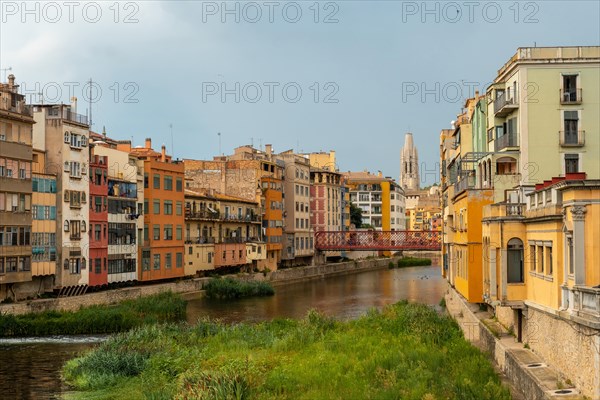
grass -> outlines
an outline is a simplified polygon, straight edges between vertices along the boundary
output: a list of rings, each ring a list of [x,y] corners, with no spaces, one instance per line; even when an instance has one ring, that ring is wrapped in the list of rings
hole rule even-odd
[[[419,399],[501,400],[510,399],[509,391],[502,386],[488,359],[465,340],[456,322],[426,306],[402,302],[380,311],[372,310],[360,319],[349,321],[335,321],[312,311],[301,321],[281,319],[253,325],[249,324],[225,325],[213,320],[202,320],[193,326],[176,325],[146,326],[115,336],[84,355],[68,362],[63,370],[63,377],[77,390],[68,396],[75,399],[236,399],[240,400],[311,399]]]
[[[273,295],[275,292],[272,286],[268,282],[248,281],[241,281],[230,278],[212,278],[204,287],[207,298],[222,299],[230,299],[246,297],[265,296]]]
[[[397,268],[416,266],[429,266],[432,264],[432,260],[427,258],[423,258],[405,257],[406,258],[402,258],[397,261]]]
[[[74,312],[62,311],[48,311],[40,313],[31,313],[23,315],[0,315],[0,337],[46,336],[53,335],[92,334],[103,334],[127,331],[133,328],[148,324],[180,321],[185,318],[186,302],[178,295],[171,292],[164,292],[156,295],[121,302],[115,305],[101,305],[86,307]]]

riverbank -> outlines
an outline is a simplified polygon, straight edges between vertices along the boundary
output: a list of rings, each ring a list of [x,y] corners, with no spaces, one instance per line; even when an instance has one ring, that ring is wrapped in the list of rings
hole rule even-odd
[[[126,300],[114,306],[96,305],[83,308],[77,311],[49,311],[19,315],[0,314],[0,337],[15,337],[38,336],[96,334],[107,334],[127,331],[134,328],[150,324],[173,322],[184,320],[186,315],[186,301],[179,296],[170,292],[164,292],[156,295],[130,300]]]
[[[580,394],[580,391],[576,388],[552,366],[531,350],[523,343],[517,341],[513,332],[508,331],[486,310],[481,310],[474,304],[468,303],[453,287],[449,286],[444,298],[448,313],[456,320],[463,332],[466,339],[490,356],[496,364],[498,370],[505,375],[507,380],[516,392],[513,397],[526,400],[577,399],[589,399]]]
[[[69,398],[128,398],[133,399],[208,398],[217,394],[221,398],[258,399],[303,399],[326,398],[352,399],[367,398],[446,399],[510,399],[509,391],[502,386],[487,358],[465,340],[456,322],[427,306],[402,302],[351,321],[338,321],[310,311],[303,320],[275,320],[258,324],[225,325],[211,320],[204,320],[193,326],[148,326],[115,336],[82,357],[69,361],[63,375],[80,392],[71,394]]]
[[[124,301],[158,294],[163,292],[184,293],[196,293],[201,291],[211,278],[193,278],[175,282],[163,283],[153,285],[139,286],[86,294],[80,296],[33,300],[7,304],[0,304],[0,314],[18,315],[51,311],[76,311],[83,307],[114,304]],[[276,286],[322,278],[326,276],[336,276],[378,269],[387,268],[390,261],[397,262],[398,258],[379,258],[377,259],[368,259],[314,266],[298,267],[264,273],[242,274],[232,275],[235,279],[246,280],[267,281]]]

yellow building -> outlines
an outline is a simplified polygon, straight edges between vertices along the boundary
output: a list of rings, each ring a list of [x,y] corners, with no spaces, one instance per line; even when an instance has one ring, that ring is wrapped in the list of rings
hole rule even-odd
[[[227,267],[244,267],[263,268],[267,255],[266,244],[261,241],[261,221],[258,203],[235,197],[221,194],[213,191],[202,192],[185,189],[185,254],[184,259],[185,275],[195,275],[202,271],[211,270]]]
[[[405,230],[405,214],[404,191],[391,177],[384,177],[381,172],[376,175],[366,171],[362,172],[348,172],[343,175],[350,194],[350,201],[362,210],[363,224],[369,226],[379,231]]]
[[[598,350],[596,340],[600,327],[600,251],[597,245],[600,240],[600,180],[586,180],[584,172],[554,178],[536,186],[534,190],[526,195],[526,203],[496,203],[485,208],[483,222],[483,238],[485,251],[483,259],[484,281],[484,298],[493,307],[499,321],[515,331],[518,341],[526,342],[550,363],[556,366],[587,395],[596,398],[600,393],[600,362],[592,357]],[[578,345],[567,352],[555,350],[558,342],[567,347],[571,342]],[[581,365],[590,365],[589,369],[581,371]]]

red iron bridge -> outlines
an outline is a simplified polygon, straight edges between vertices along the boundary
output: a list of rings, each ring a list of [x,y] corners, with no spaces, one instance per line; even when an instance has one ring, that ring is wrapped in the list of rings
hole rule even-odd
[[[381,250],[396,251],[416,251],[420,250],[427,251],[437,251],[441,250],[441,232],[437,231],[320,231],[315,233],[315,249],[323,251],[345,250],[366,251],[377,251]]]

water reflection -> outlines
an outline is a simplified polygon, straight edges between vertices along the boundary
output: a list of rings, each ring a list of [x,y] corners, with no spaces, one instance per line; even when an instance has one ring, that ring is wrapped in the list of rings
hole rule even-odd
[[[405,299],[409,301],[435,305],[441,298],[446,286],[440,275],[440,267],[416,267],[390,270],[381,270],[287,285],[276,287],[276,296],[230,301],[217,301],[206,299],[193,299],[188,302],[188,321],[193,323],[202,317],[220,318],[226,322],[234,323],[243,321],[256,322],[281,317],[302,318],[310,308],[317,309],[327,315],[344,319],[358,317],[372,307],[381,307]],[[0,399],[46,399],[58,398],[67,390],[60,378],[60,371],[65,362],[105,338],[101,336],[81,336],[77,337],[66,337],[15,339],[0,340]]]
[[[17,344],[0,344],[0,398],[5,399],[57,399],[67,389],[61,381],[60,371],[64,363],[75,356],[80,352],[91,347],[91,343],[81,342],[79,343],[39,343]]]
[[[328,315],[343,319],[358,317],[374,306],[378,308],[403,300],[434,305],[438,304],[446,287],[445,283],[440,274],[440,267],[416,267],[388,270],[381,270],[343,276],[331,277],[313,281],[276,287],[276,295],[268,298],[255,298],[226,301],[201,298],[191,299],[188,304],[188,322],[193,323],[202,317],[219,318],[228,323],[246,322],[256,322],[273,319],[277,317],[300,318],[304,317],[307,311],[314,308]]]

